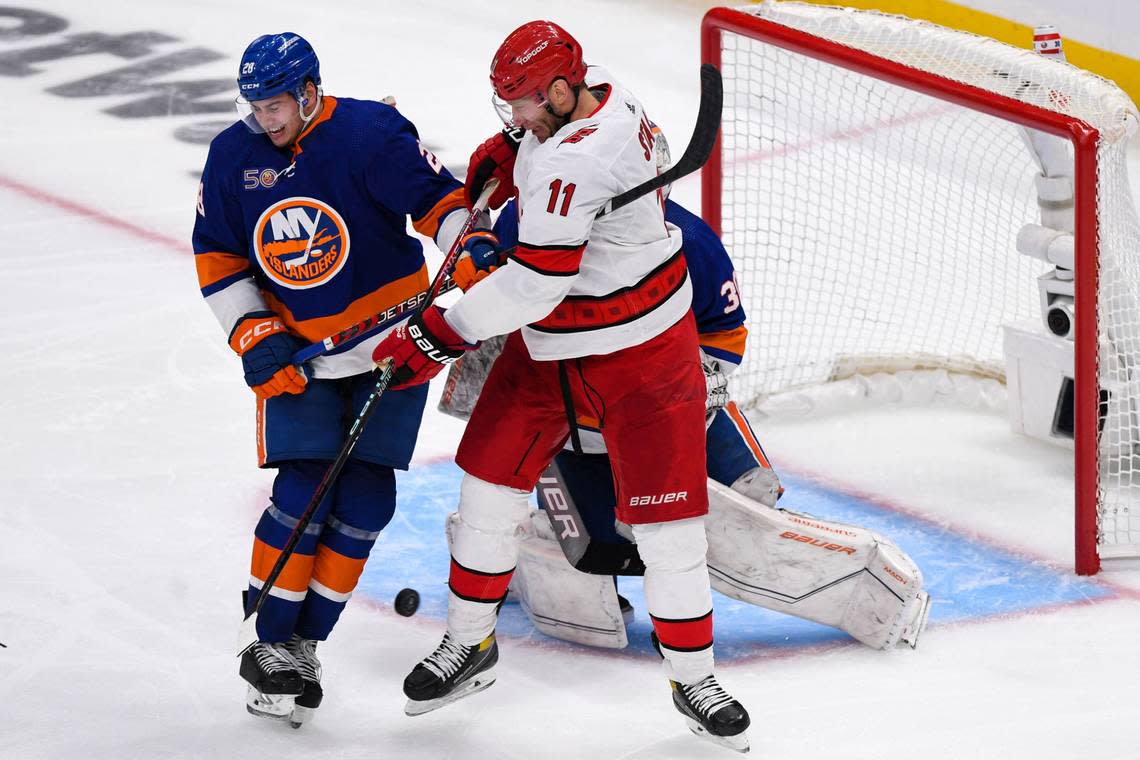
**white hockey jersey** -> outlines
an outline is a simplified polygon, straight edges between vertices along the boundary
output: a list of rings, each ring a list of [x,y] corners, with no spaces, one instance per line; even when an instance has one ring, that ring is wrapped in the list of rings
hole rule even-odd
[[[587,117],[568,123],[542,144],[528,132],[520,146],[513,174],[518,191],[519,243],[509,262],[469,290],[445,315],[449,324],[467,340],[481,340],[520,328],[531,357],[537,360],[553,360],[613,352],[648,341],[678,321],[690,308],[692,295],[678,229],[665,223],[661,195],[653,192],[598,220],[597,212],[611,198],[657,175],[653,137],[642,105],[603,71],[591,66],[586,83],[598,94],[604,88],[599,108]]]

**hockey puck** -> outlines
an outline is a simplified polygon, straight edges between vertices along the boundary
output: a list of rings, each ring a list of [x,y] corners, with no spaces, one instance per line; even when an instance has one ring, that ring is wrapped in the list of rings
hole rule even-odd
[[[394,605],[395,610],[400,616],[409,617],[414,615],[418,608],[420,603],[420,595],[416,590],[409,588],[404,588],[398,592],[395,598]]]

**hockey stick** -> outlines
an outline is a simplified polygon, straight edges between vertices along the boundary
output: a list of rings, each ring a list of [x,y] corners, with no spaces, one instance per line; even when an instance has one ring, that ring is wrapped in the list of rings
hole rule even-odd
[[[366,337],[389,327],[410,316],[423,302],[430,290],[424,290],[383,312],[373,315],[322,340],[299,349],[292,357],[293,364],[297,365],[302,364],[326,353],[354,339]],[[458,286],[449,276],[439,288],[437,296],[449,292]]]
[[[722,85],[719,71],[709,63],[701,66],[701,99],[693,135],[681,159],[665,172],[609,200],[598,213],[597,219],[699,169],[707,160],[715,143],[720,125],[722,101]],[[386,360],[373,388],[353,423],[337,457],[327,471],[272,569],[247,612],[239,634],[239,657],[257,641],[256,622],[258,612],[310,522],[316,510],[347,460],[377,402],[390,383],[393,370],[392,361]],[[484,188],[470,217],[446,256],[425,298],[416,309],[421,311],[427,308],[443,290],[443,284],[458,257],[462,238],[473,226],[478,213],[485,208],[498,183],[492,179]]]
[[[239,631],[238,652],[239,657],[258,641],[257,624],[258,613],[310,523],[317,510],[339,475],[360,437],[379,400],[391,381],[394,368],[390,358],[377,367],[375,384],[354,420],[338,453],[324,474],[313,495],[289,537],[278,558],[252,602],[247,606],[246,614]],[[463,227],[450,248],[428,290],[416,308],[417,312],[425,310],[440,294],[462,249],[462,239],[474,226],[479,216],[486,208],[498,184],[496,179],[487,184],[477,200]]]
[[[705,63],[700,68],[701,88],[700,102],[693,134],[681,158],[663,173],[610,199],[597,214],[597,218],[607,215],[639,198],[698,170],[706,163],[716,142],[721,122],[723,92],[720,72],[714,65]]]
[[[701,98],[693,136],[682,157],[662,174],[609,200],[598,213],[596,219],[606,215],[641,197],[700,169],[706,162],[714,146],[719,128],[722,105],[722,85],[719,71],[709,63],[701,66]],[[298,350],[293,356],[293,364],[301,364],[331,351],[349,341],[366,336],[387,328],[408,316],[421,304],[428,292],[424,291],[386,311],[369,317],[329,337]],[[448,278],[439,290],[439,295],[453,290],[457,285]]]
[[[409,317],[423,302],[429,291],[425,290],[383,312],[373,315],[322,340],[301,348],[293,355],[292,360],[295,365],[309,361],[353,340],[364,338],[388,328]],[[449,274],[438,290],[437,297],[453,290],[459,287]],[[500,258],[504,259],[515,247],[511,247],[500,251]]]

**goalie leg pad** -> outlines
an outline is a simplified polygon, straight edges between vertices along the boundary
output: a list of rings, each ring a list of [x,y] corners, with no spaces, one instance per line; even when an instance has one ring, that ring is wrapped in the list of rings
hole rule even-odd
[[[783,494],[783,489],[774,470],[758,466],[740,476],[736,481],[731,484],[732,489],[768,507],[775,507],[778,499]]]
[[[624,648],[628,642],[624,623],[614,583],[611,577],[580,572],[570,565],[552,532],[546,515],[538,510],[531,512],[530,529],[525,529],[519,550],[518,563],[510,588],[518,594],[523,609],[537,630],[552,637],[586,645],[611,648]]]
[[[504,597],[518,558],[520,527],[529,514],[528,492],[489,483],[467,474],[462,481],[459,509],[448,518],[447,535],[452,559],[449,582],[448,630],[464,646],[472,646],[482,641],[494,630],[497,606]]]
[[[793,512],[768,508],[710,479],[710,512],[706,523],[709,547],[708,562],[713,588],[735,599],[842,629],[861,642],[878,650],[892,647],[905,637],[915,643],[925,621],[928,599],[922,589],[922,573],[908,555],[890,541],[860,527],[822,520]]]

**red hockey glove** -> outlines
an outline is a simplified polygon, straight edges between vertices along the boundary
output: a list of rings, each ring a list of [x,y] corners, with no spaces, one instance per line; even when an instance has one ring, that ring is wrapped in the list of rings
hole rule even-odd
[[[299,394],[305,390],[307,379],[303,369],[292,364],[292,355],[301,345],[300,341],[290,335],[279,316],[269,311],[249,312],[242,317],[231,332],[229,340],[231,346],[242,358],[245,380],[260,399],[267,399],[284,393]]]
[[[476,283],[485,278],[500,266],[499,241],[494,234],[486,230],[477,230],[465,236],[462,240],[462,249],[464,253],[456,262],[452,276],[456,284],[465,292]]]
[[[477,345],[469,344],[450,327],[443,318],[444,310],[432,305],[424,311],[416,314],[407,322],[402,324],[380,342],[373,351],[373,361],[379,363],[390,356],[394,362],[394,371],[390,389],[397,390],[417,385],[428,381],[468,350],[474,349]]]
[[[520,128],[506,129],[487,140],[475,150],[470,160],[465,186],[468,206],[472,207],[487,183],[492,178],[498,179],[500,184],[490,199],[488,208],[497,209],[517,194],[513,179],[513,169],[520,143],[526,131]]]

